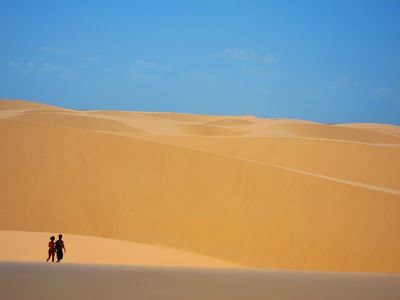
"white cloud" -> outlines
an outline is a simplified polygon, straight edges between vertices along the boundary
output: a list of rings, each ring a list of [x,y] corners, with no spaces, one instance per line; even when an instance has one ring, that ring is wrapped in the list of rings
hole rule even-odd
[[[16,62],[12,61],[8,63],[9,67],[13,68],[24,75],[27,75],[34,72],[39,72],[43,73],[48,72],[56,72],[64,70],[63,66],[58,65],[48,62],[42,62],[38,64],[34,64],[31,62]]]
[[[329,82],[329,88],[334,89],[347,88],[350,84],[351,81],[350,80],[348,77],[343,75],[344,76],[339,76],[335,78]]]
[[[162,77],[163,72],[167,71],[171,66],[172,65],[163,65],[153,61],[149,61],[141,59],[137,60],[136,60],[131,68],[132,73],[134,78],[139,79],[152,80],[161,79]]]
[[[44,73],[47,72],[56,72],[63,71],[64,69],[62,66],[58,65],[49,62],[45,62],[38,66],[37,70]]]
[[[377,89],[376,89],[374,93],[374,96],[378,98],[391,98],[391,97],[393,94],[393,89],[388,87],[381,87]]]
[[[386,87],[382,87],[377,89],[377,93],[383,94],[387,94],[391,92],[393,90],[390,88]]]
[[[38,49],[42,52],[48,53],[51,54],[65,54],[65,51],[52,47],[48,46],[42,46]]]
[[[142,60],[136,60],[135,64],[140,67],[146,69],[154,69],[158,67],[158,64],[155,62],[148,61]]]
[[[28,75],[34,68],[34,64],[31,62],[16,62],[12,61],[8,63],[8,66],[20,72],[24,75]]]
[[[341,75],[334,78],[329,82],[327,83],[327,87],[331,89],[342,89],[361,88],[366,86],[366,84],[365,83],[361,81],[355,80],[352,78],[345,75]]]
[[[271,93],[271,92],[268,88],[262,87],[256,87],[251,90],[251,91],[256,94],[259,95],[267,95]]]
[[[131,69],[133,76],[134,79],[151,80],[157,80],[161,78],[161,74],[152,70],[145,70],[133,67]]]
[[[244,50],[236,48],[228,48],[218,52],[210,55],[210,56],[218,58],[232,59],[235,60],[249,61],[251,60],[267,64],[275,64],[279,62],[277,58],[273,55],[271,53],[267,53],[263,55],[259,55],[256,51],[252,50]]]
[[[279,62],[277,58],[271,54],[269,53],[265,54],[262,58],[262,61],[267,64],[275,64]]]
[[[221,51],[213,54],[211,54],[211,56],[219,58],[227,58],[239,60],[246,60],[256,55],[254,51],[247,51],[249,52],[240,49],[234,48],[228,48],[226,49]]]
[[[244,60],[248,59],[248,55],[247,55],[246,51],[239,49],[233,49],[229,48],[222,51],[212,54],[210,55],[212,56],[220,58],[229,58],[233,59]]]
[[[102,57],[101,55],[97,54],[96,55],[92,55],[86,56],[81,57],[81,60],[88,61],[92,62],[100,60]]]
[[[190,72],[183,75],[183,79],[187,79],[193,81],[206,83],[207,82],[215,82],[218,78],[215,74],[204,72]]]

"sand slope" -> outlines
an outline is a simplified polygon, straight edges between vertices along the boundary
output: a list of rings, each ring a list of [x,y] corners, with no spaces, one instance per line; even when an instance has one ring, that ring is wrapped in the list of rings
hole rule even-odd
[[[154,136],[150,135],[142,138],[149,140],[230,156],[246,159],[263,163],[268,163],[294,169],[362,183],[400,190],[400,182],[399,178],[400,168],[400,154],[400,145],[384,144],[368,144],[335,140],[308,139],[287,137],[262,138],[258,137],[222,137],[218,138],[208,137],[178,136]]]
[[[399,155],[400,137],[372,130],[323,125],[297,120],[260,119],[250,116],[235,117],[133,112],[69,112],[68,123],[52,123],[25,109],[19,110],[7,103],[8,108],[0,113],[0,139],[5,147],[0,147],[0,229],[71,233],[104,237],[176,248],[217,258],[244,266],[277,269],[377,272],[400,272],[400,177]],[[84,125],[89,115],[101,120],[102,132]],[[114,120],[141,131],[127,132],[125,127],[114,126]],[[274,130],[276,136],[264,136],[270,130]]]
[[[63,238],[65,242],[66,250],[62,263],[97,264],[129,265],[168,266],[203,267],[228,268],[236,266],[227,262],[210,257],[155,245],[142,244],[126,241],[79,235],[64,234]],[[44,262],[47,257],[47,245],[50,236],[54,235],[57,239],[57,233],[53,233],[10,231],[0,231],[0,261],[18,262]]]

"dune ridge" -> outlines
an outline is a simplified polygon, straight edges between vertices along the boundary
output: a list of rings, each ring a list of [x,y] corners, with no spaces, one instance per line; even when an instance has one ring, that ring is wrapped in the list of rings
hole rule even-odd
[[[54,106],[35,102],[21,100],[9,99],[0,99],[0,110],[22,110],[26,109],[27,110],[45,110],[66,111],[71,111],[71,110],[64,108]]]

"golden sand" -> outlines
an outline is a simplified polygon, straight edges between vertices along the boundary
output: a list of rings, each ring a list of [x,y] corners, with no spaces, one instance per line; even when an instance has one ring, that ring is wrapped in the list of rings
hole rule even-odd
[[[399,127],[379,124],[353,124],[327,125],[299,120],[257,118],[253,116],[208,116],[184,114],[105,111],[73,111],[25,101],[0,100],[0,215],[0,230],[58,232],[107,238],[171,248],[221,260],[240,266],[275,269],[399,273],[400,267],[400,145]],[[47,238],[42,243],[46,249]]]

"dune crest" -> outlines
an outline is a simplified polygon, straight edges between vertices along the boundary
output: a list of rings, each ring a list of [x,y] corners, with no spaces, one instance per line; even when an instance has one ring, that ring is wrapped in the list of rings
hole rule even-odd
[[[0,110],[45,110],[66,111],[71,111],[68,109],[62,108],[50,105],[35,102],[27,101],[22,100],[0,99]]]

